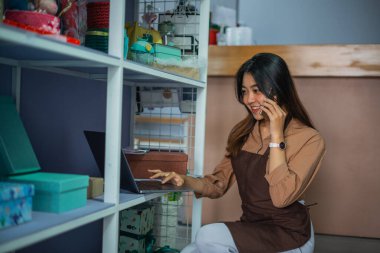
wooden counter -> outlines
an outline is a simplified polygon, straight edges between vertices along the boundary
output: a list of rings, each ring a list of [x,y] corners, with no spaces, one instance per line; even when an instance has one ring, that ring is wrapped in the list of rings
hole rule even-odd
[[[293,76],[298,77],[380,77],[380,44],[364,44],[360,45],[299,45],[243,46],[209,46],[208,69],[208,76],[214,76],[225,77],[234,75],[241,64],[255,54],[261,52],[269,52],[277,54],[284,58],[288,65]]]

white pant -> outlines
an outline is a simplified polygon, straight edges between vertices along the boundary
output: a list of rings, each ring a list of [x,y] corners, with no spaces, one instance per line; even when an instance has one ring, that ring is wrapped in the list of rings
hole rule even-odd
[[[180,253],[238,253],[238,251],[231,234],[227,226],[223,223],[214,223],[201,227],[197,233],[195,241],[184,248]],[[288,251],[282,252],[283,253],[312,253],[314,250],[314,233],[312,223],[311,225],[311,237],[302,247]]]

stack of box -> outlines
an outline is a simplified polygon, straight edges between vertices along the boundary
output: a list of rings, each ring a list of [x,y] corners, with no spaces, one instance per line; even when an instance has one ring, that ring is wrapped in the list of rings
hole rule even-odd
[[[86,205],[86,195],[89,177],[86,175],[82,175],[38,172],[40,167],[25,129],[16,109],[13,99],[9,97],[0,96],[0,117],[1,121],[0,128],[0,177],[20,184],[24,183],[34,185],[33,210],[47,212],[52,212],[59,213],[82,207]]]
[[[121,211],[120,216],[120,225],[119,248],[119,253],[132,252],[132,251],[140,253],[151,252],[153,248],[152,247],[153,241],[151,236],[153,227],[154,213],[154,206],[147,203],[146,203]]]
[[[93,2],[87,4],[87,26],[88,30],[86,34],[85,41],[85,46],[108,53],[108,41],[109,19],[109,14],[110,2]]]

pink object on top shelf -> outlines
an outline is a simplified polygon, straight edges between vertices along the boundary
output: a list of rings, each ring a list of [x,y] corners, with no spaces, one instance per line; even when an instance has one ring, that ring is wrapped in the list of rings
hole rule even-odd
[[[60,34],[60,19],[57,17],[49,14],[32,11],[7,10],[5,13],[5,18],[19,23],[23,24],[54,34]]]

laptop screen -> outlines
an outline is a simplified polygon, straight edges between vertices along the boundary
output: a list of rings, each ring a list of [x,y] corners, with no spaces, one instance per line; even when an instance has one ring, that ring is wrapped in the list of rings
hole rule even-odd
[[[105,160],[105,133],[103,132],[91,131],[85,130],[84,133],[93,155],[101,175],[104,179],[105,172],[104,168]],[[138,192],[137,186],[133,178],[132,172],[129,167],[129,165],[123,152],[121,152],[120,171],[120,188],[134,192]]]

